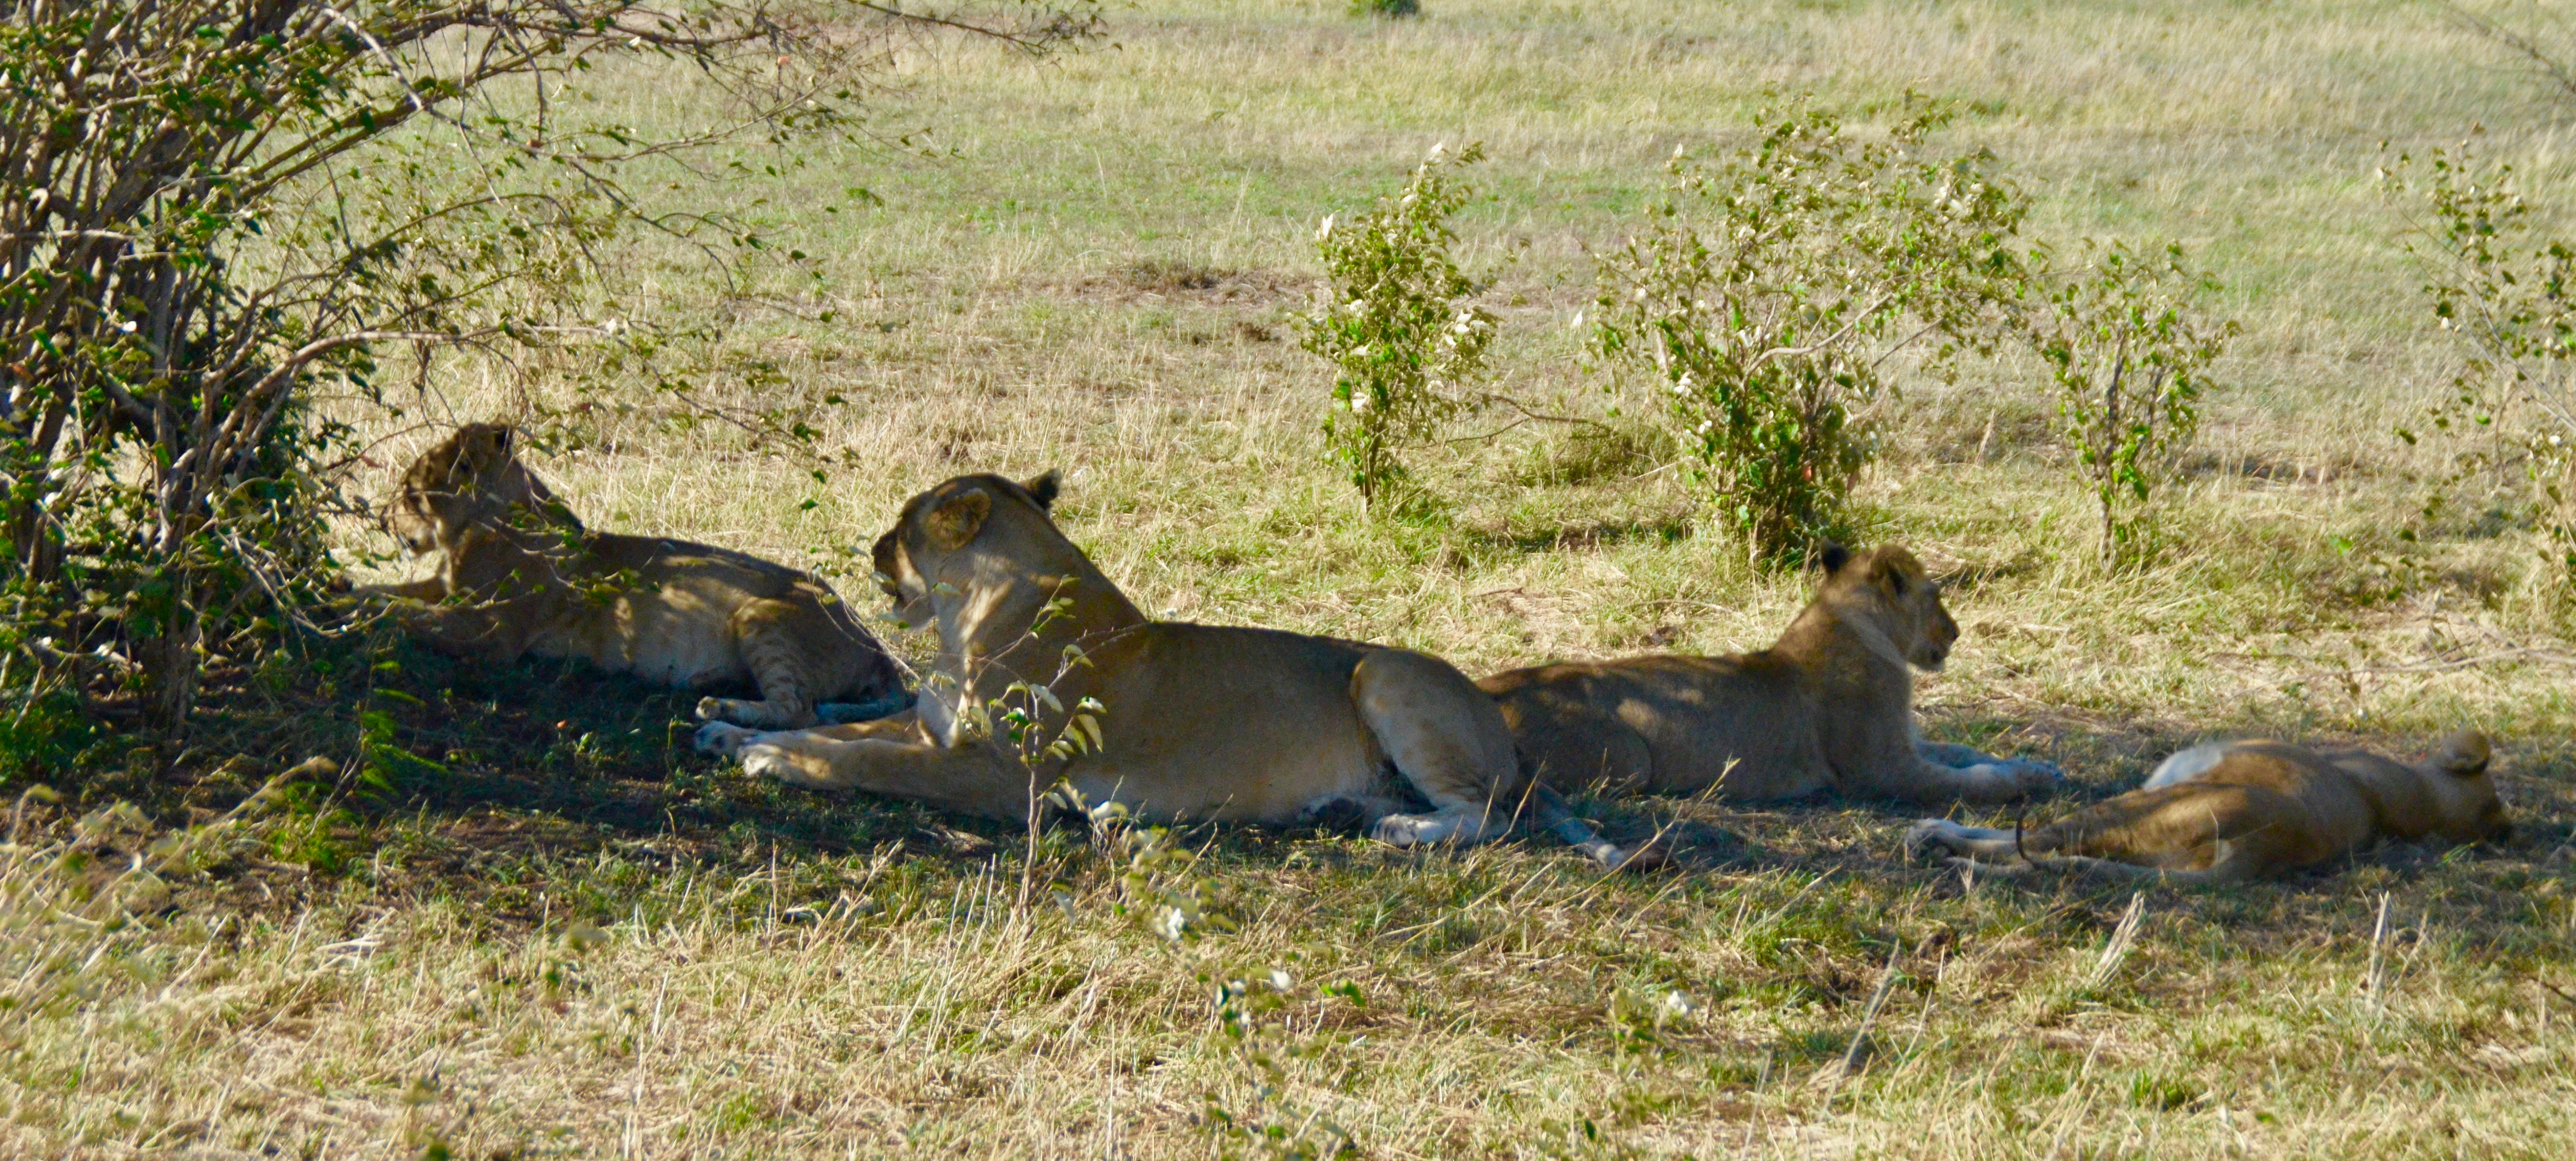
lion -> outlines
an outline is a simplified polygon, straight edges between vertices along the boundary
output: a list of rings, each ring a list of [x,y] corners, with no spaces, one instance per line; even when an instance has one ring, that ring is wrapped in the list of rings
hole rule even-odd
[[[1559,787],[1599,784],[1615,792],[1713,796],[1736,801],[1780,800],[1829,789],[1848,796],[1892,797],[1917,802],[2001,802],[2053,785],[2064,777],[2053,763],[1996,758],[1965,746],[1922,743],[1916,731],[1908,666],[1938,672],[1959,633],[1934,583],[1913,555],[1896,545],[1857,554],[1828,543],[1820,554],[1823,576],[1817,595],[1770,648],[1749,654],[1718,656],[1650,655],[1603,662],[1548,665],[1496,673],[1478,683],[1500,704],[1526,775]]]
[[[2122,877],[2160,877],[2186,883],[2226,883],[2273,877],[2339,858],[2381,837],[2413,842],[2434,836],[2457,845],[2502,838],[2511,826],[2490,774],[2491,748],[2483,735],[2464,731],[2423,761],[2406,765],[2363,749],[2253,740],[2207,743],[2169,756],[2141,787],[2030,833],[1963,826],[1943,819],[1922,819],[1906,835],[1907,851],[1917,856],[1934,849],[1956,856],[1953,862],[1992,872],[2017,873],[2031,867],[2087,871]]]
[[[1149,620],[1051,520],[1060,479],[1052,472],[1024,483],[989,474],[955,477],[912,498],[873,549],[880,582],[905,626],[937,629],[939,651],[911,712],[877,722],[797,731],[758,731],[712,722],[697,732],[700,749],[737,757],[747,772],[814,789],[850,789],[911,799],[961,813],[1033,824],[1049,794],[1151,820],[1230,821],[1285,825],[1357,813],[1375,838],[1397,846],[1488,841],[1508,831],[1526,796],[1541,823],[1604,865],[1643,865],[1572,817],[1559,798],[1524,784],[1499,707],[1448,662],[1411,650],[1263,629]],[[1090,744],[1047,745],[1080,712],[1107,726]],[[1429,802],[1428,812],[1407,812],[1404,789]]]
[[[753,684],[762,696],[756,701],[706,696],[696,707],[699,718],[776,728],[883,715],[908,704],[901,668],[827,584],[810,574],[739,552],[671,539],[591,532],[514,453],[514,431],[503,424],[466,425],[411,463],[387,509],[386,528],[411,554],[439,557],[435,576],[403,584],[360,587],[359,594],[390,597],[398,623],[425,644],[451,655],[504,664],[526,654],[584,660],[605,671],[627,673],[683,688]]]

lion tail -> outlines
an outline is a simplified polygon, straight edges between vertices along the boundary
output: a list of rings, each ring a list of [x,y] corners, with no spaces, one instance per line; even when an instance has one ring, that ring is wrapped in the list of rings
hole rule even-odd
[[[1561,795],[1542,782],[1532,782],[1529,797],[1529,812],[1538,823],[1573,848],[1604,867],[1613,870],[1647,870],[1664,864],[1665,854],[1659,842],[1649,842],[1633,850],[1624,849],[1605,839],[1587,823],[1575,815]]]

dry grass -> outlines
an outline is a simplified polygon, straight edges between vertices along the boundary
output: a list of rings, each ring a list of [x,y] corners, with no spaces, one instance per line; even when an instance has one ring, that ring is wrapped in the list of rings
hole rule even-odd
[[[2568,171],[2555,113],[2477,44],[2419,5],[1433,4],[1422,21],[1355,21],[1321,0],[1300,5],[1196,3],[1128,13],[1111,49],[1040,67],[962,47],[917,60],[886,124],[933,123],[945,158],[833,151],[764,190],[824,265],[826,296],[781,281],[771,306],[740,310],[725,350],[781,368],[777,385],[714,377],[708,399],[799,412],[863,467],[815,485],[804,462],[710,425],[689,436],[603,404],[540,469],[595,522],[838,566],[915,490],[957,471],[1070,469],[1063,523],[1149,609],[1422,646],[1477,672],[1536,659],[1759,644],[1800,602],[1799,579],[1754,573],[1716,536],[1651,430],[1529,427],[1426,457],[1436,517],[1366,524],[1319,450],[1321,381],[1282,323],[1310,291],[1312,221],[1387,187],[1436,139],[1486,141],[1488,202],[1463,222],[1472,263],[1496,269],[1504,388],[1588,416],[1623,401],[1583,366],[1568,323],[1590,286],[1585,248],[1614,238],[1675,145],[1738,131],[1774,85],[1865,117],[1913,88],[1974,103],[1954,137],[1987,143],[2027,175],[2045,235],[2180,236],[2219,273],[2245,330],[2155,569],[2101,577],[2032,379],[2010,366],[1891,402],[1864,517],[1947,572],[1967,641],[1923,693],[1930,733],[2058,758],[2098,797],[2174,746],[2217,732],[2360,738],[2402,750],[2464,722],[2497,736],[2524,835],[2502,850],[2387,851],[2285,885],[2149,894],[2125,955],[2104,957],[2128,896],[2082,886],[1981,885],[1899,863],[1900,815],[1867,803],[1737,811],[1697,802],[1595,803],[1617,832],[1679,821],[1696,852],[1683,872],[1606,882],[1542,843],[1410,856],[1331,835],[1191,834],[1228,929],[1173,947],[1141,928],[1108,854],[870,802],[827,803],[751,785],[668,745],[671,701],[572,674],[470,675],[406,654],[404,743],[454,771],[322,828],[353,864],[311,873],[312,811],[246,815],[158,874],[128,870],[151,834],[32,802],[0,865],[0,1150],[34,1156],[1189,1155],[1262,1149],[1219,1131],[1211,1107],[1317,1145],[1333,1125],[1371,1157],[1668,1155],[2552,1157],[2576,1134],[2575,650],[2549,628],[2524,532],[2462,520],[2422,546],[2398,541],[2437,458],[2387,434],[2440,392],[2454,355],[2427,327],[2372,168],[2382,139],[2408,149],[2490,125],[2490,144],[2561,186]],[[441,367],[427,418],[478,418],[573,396],[549,368]],[[1216,1021],[1213,984],[1280,968],[1294,981],[1261,1036],[1288,1056],[1278,1087]],[[718,309],[696,276],[642,247],[622,309],[688,320]],[[611,77],[598,96],[650,116],[687,90]],[[858,183],[883,207],[799,215]],[[432,435],[388,428],[387,465]]]

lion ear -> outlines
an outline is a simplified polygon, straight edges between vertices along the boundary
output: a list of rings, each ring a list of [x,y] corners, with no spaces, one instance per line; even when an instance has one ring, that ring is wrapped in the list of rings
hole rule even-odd
[[[1026,481],[1023,486],[1041,510],[1051,512],[1052,503],[1059,493],[1061,482],[1060,471],[1051,469],[1041,475]]]
[[[1877,580],[1893,595],[1903,597],[1914,582],[1909,576],[1903,564],[1884,555],[1880,555],[1873,559],[1873,572]]]
[[[1833,541],[1827,540],[1822,542],[1816,558],[1825,574],[1831,576],[1841,571],[1851,561],[1851,553],[1845,546]]]
[[[2481,776],[2487,772],[2492,756],[2490,744],[2483,735],[2475,732],[2463,732],[2448,739],[2437,762],[2441,768],[2458,777],[2471,778]]]
[[[924,516],[925,529],[933,545],[942,550],[955,550],[972,541],[990,515],[992,503],[989,493],[979,490],[967,490],[948,497]]]

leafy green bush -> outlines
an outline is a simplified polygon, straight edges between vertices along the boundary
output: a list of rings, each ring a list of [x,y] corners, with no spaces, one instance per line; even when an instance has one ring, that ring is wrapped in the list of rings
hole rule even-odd
[[[2076,453],[2072,469],[2099,502],[2101,560],[2108,566],[2148,555],[2151,491],[2166,477],[2198,429],[2198,407],[2207,369],[2238,329],[2232,320],[2215,326],[2196,316],[2188,300],[2195,289],[2214,289],[2214,284],[2189,270],[2179,244],[2143,254],[2122,241],[2085,241],[2082,265],[2060,273],[2043,266],[2034,271],[2039,303],[2026,313],[2029,342],[2050,368],[2065,436]]]
[[[1838,532],[1845,497],[1875,445],[1854,411],[1889,389],[1883,370],[1893,353],[1931,337],[1926,370],[1941,375],[1961,349],[1992,350],[2000,314],[2018,292],[2021,266],[2009,247],[2028,205],[1984,149],[1941,154],[1925,141],[1951,114],[1938,105],[1918,107],[1880,140],[1858,140],[1827,113],[1811,109],[1757,119],[1758,137],[1706,166],[1677,150],[1667,189],[1632,239],[1602,259],[1591,317],[1593,343],[1608,360],[1653,378],[1668,421],[1692,456],[1695,475],[1756,558],[1795,559],[1817,536]]]
[[[2528,205],[2512,167],[2478,157],[2465,144],[2452,150],[2433,149],[2420,164],[2401,154],[2385,176],[2393,189],[2406,190],[2411,176],[2419,173],[2422,217],[2408,246],[2425,261],[2424,293],[2439,327],[2457,337],[2466,354],[2449,399],[2429,417],[2435,429],[2457,435],[2476,434],[2483,445],[2462,452],[2451,485],[2483,470],[2499,469],[2524,485],[2511,504],[2540,534],[2562,614],[2576,612],[2576,243],[2534,235]],[[2401,428],[2400,437],[2413,444],[2419,433]]]
[[[1419,17],[1420,13],[1419,0],[1349,0],[1349,14],[1356,17],[1367,16],[1393,19]]]
[[[1469,301],[1481,288],[1461,271],[1448,250],[1455,237],[1446,218],[1472,198],[1472,190],[1451,180],[1451,170],[1481,160],[1481,148],[1471,143],[1451,156],[1437,145],[1398,194],[1380,198],[1374,209],[1343,220],[1325,217],[1316,242],[1329,282],[1331,301],[1314,313],[1295,316],[1303,347],[1334,365],[1336,376],[1326,433],[1331,452],[1345,463],[1367,507],[1406,475],[1397,453],[1423,442],[1471,400],[1464,389],[1479,376],[1495,329],[1492,316]]]

